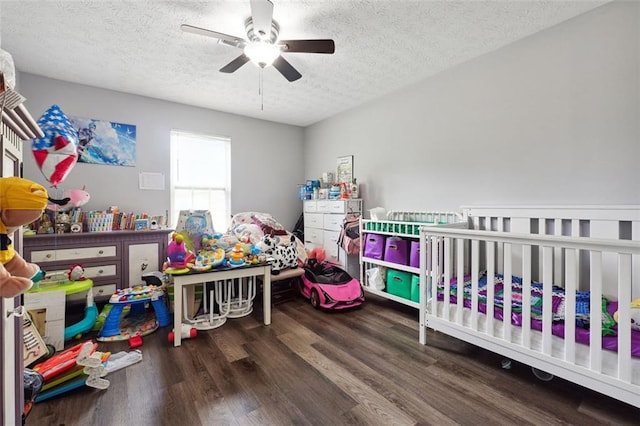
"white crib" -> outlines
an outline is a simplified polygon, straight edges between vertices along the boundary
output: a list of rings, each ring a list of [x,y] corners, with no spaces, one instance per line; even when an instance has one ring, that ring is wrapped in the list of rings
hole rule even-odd
[[[427,328],[431,328],[633,405],[640,408],[640,332],[631,329],[631,301],[640,298],[640,206],[590,207],[480,207],[464,208],[469,220],[469,229],[421,227],[421,264],[420,343],[427,343]],[[618,303],[617,337],[600,338],[603,332],[603,319],[610,319],[602,304],[602,297]],[[576,306],[588,306],[589,332],[576,324]],[[580,335],[585,343],[576,343],[576,339],[557,337],[558,334],[568,336]],[[588,295],[588,302],[577,302],[576,292]],[[542,293],[532,293],[533,282],[541,283]],[[496,273],[504,275],[504,287],[497,285]],[[552,298],[552,286],[560,287],[558,299]],[[532,307],[533,297],[540,304],[535,316]],[[563,309],[554,304],[554,300],[563,300]],[[564,321],[554,321],[554,315],[563,315]],[[516,319],[504,321],[495,317]]]

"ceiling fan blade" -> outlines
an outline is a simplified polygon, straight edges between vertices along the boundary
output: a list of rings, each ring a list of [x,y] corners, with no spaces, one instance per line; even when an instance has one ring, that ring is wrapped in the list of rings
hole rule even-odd
[[[230,35],[206,29],[186,24],[182,24],[180,28],[184,32],[196,34],[218,39],[219,43],[225,44],[236,47],[242,48],[247,43],[244,39]]]
[[[221,67],[220,72],[227,73],[232,73],[234,72],[250,60],[247,56],[243,53],[228,64],[222,68]]]
[[[250,5],[251,5],[252,17],[254,32],[260,39],[267,39],[270,37],[271,31],[273,12],[273,3],[269,0],[251,0]]]
[[[273,62],[273,66],[290,82],[296,81],[301,78],[301,74],[287,61],[281,56],[280,56]]]
[[[320,53],[333,54],[335,51],[335,44],[333,40],[329,39],[320,39],[316,40],[280,40],[278,44],[284,52],[292,52],[315,53]]]

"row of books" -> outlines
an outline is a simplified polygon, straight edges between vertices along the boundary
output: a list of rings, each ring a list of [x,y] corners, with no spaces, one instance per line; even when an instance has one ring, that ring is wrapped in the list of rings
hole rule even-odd
[[[137,230],[156,229],[166,226],[165,217],[161,215],[156,216],[152,216],[146,213],[121,212],[113,211],[82,211],[79,207],[66,212],[59,212],[45,211],[41,218],[31,224],[30,228],[40,233],[46,233],[59,232],[63,228],[65,233],[70,231],[70,226],[64,228],[57,225],[64,224],[81,223],[83,231],[88,232],[103,232],[123,230]]]

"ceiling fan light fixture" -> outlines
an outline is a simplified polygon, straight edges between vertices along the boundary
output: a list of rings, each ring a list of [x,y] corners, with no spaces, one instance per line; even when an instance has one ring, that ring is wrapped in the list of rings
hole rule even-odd
[[[279,47],[271,43],[263,41],[252,41],[247,44],[244,49],[244,54],[255,64],[262,68],[269,67],[280,54],[280,50]]]

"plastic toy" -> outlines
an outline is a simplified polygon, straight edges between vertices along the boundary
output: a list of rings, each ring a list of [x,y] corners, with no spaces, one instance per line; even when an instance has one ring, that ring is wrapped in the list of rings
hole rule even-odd
[[[188,324],[181,324],[180,333],[181,331],[181,339],[194,338],[197,336],[197,329]],[[169,343],[173,343],[174,342],[175,334],[175,329],[173,329],[168,335],[168,339]]]
[[[58,105],[53,105],[38,119],[38,124],[44,133],[44,137],[33,139],[32,144],[32,151],[37,164],[46,179],[55,187],[63,181],[76,163],[77,159],[78,134],[71,124],[68,118]]]
[[[352,277],[344,270],[334,265],[327,263],[317,263],[311,260],[305,268],[305,272],[301,279],[300,292],[302,296],[309,299],[312,306],[317,309],[321,308],[332,309],[341,309],[355,307],[361,305],[364,301],[364,293],[358,280]]]
[[[18,228],[34,221],[41,216],[47,203],[48,195],[44,187],[34,182],[17,177],[0,178],[0,297],[15,297],[32,287],[34,281],[38,281],[43,275],[36,264],[26,262],[14,249],[10,237],[13,232]]]
[[[240,243],[236,243],[234,247],[230,252],[228,256],[229,265],[233,267],[242,266],[246,264],[244,257],[244,251]]]
[[[99,314],[93,298],[93,281],[85,278],[81,276],[79,280],[68,280],[66,276],[71,276],[73,270],[77,270],[79,265],[74,265],[67,274],[62,274],[48,276],[36,285],[38,286],[30,290],[29,293],[41,293],[51,291],[58,291],[63,290],[67,296],[84,292],[87,292],[86,299],[86,304],[83,319],[76,323],[67,326],[64,331],[64,340],[69,340],[73,338],[78,338],[83,334],[91,330],[95,323]],[[73,274],[76,276],[77,272]]]
[[[142,340],[142,336],[138,335],[135,335],[129,338],[129,347],[132,349],[142,346],[143,342]]]
[[[188,268],[192,265],[195,259],[194,254],[188,251],[186,247],[184,236],[178,233],[174,233],[172,236],[172,240],[167,247],[168,263],[168,269],[179,269],[177,270]],[[171,273],[168,270],[167,273]]]
[[[152,333],[159,327],[169,326],[171,320],[168,310],[164,302],[164,291],[154,286],[137,286],[132,288],[119,290],[111,296],[109,302],[112,306],[108,313],[97,341],[113,341],[129,339],[135,336],[142,336]],[[146,303],[150,303],[154,310],[155,316],[147,315],[145,308]],[[123,318],[124,308],[130,306],[129,313]]]

